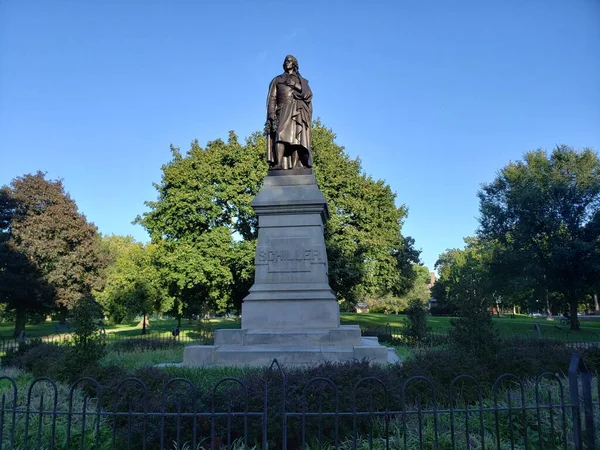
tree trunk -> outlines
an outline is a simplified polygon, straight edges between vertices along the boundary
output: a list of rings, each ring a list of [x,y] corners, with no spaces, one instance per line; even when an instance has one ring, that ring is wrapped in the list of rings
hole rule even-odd
[[[145,335],[146,333],[146,314],[143,315],[142,324],[142,333],[140,334]]]
[[[578,303],[577,298],[573,295],[572,294],[570,302],[571,324],[570,329],[574,331],[578,331],[580,330],[579,323],[577,314],[578,310]]]
[[[593,294],[594,304],[594,310],[595,312],[599,310],[598,298],[598,294],[596,293]]]
[[[549,297],[547,290],[545,293],[545,297],[546,309],[548,318],[550,318],[552,316],[552,312]]]
[[[23,309],[17,309],[16,312],[16,316],[14,332],[14,337],[17,338],[20,336],[21,332],[25,330],[26,320],[26,311]]]
[[[68,315],[68,311],[66,308],[62,307],[59,310],[59,323],[61,324],[65,324]]]

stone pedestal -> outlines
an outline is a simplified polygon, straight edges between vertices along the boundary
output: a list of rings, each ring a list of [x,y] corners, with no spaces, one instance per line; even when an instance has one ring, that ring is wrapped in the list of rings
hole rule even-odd
[[[328,283],[328,269],[323,227],[328,215],[326,200],[317,185],[312,171],[307,170],[305,174],[286,175],[291,171],[272,171],[265,179],[265,184],[252,203],[259,219],[258,243],[255,261],[255,281],[242,305],[242,329],[335,328],[339,326],[339,305]]]
[[[287,365],[312,364],[327,360],[334,361],[368,358],[378,363],[396,362],[395,352],[379,345],[376,338],[361,338],[359,326],[340,326],[339,305],[328,283],[328,268],[323,226],[328,218],[327,204],[310,169],[270,171],[263,187],[252,203],[259,220],[258,240],[255,261],[255,282],[242,304],[242,330],[216,330],[214,346],[187,346],[184,352],[184,366],[218,365],[269,365],[274,358]]]

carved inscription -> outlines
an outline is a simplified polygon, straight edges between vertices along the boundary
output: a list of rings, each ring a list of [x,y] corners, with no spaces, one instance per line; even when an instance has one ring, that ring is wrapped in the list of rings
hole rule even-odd
[[[271,249],[263,250],[259,249],[257,253],[258,261],[259,263],[272,262],[276,263],[281,262],[285,262],[314,261],[321,262],[322,260],[320,252],[318,249],[308,249],[296,248],[294,249]]]
[[[268,272],[310,272],[312,264],[324,263],[327,259],[323,249],[310,245],[309,239],[291,239],[283,240],[275,239],[270,241],[268,246],[261,246],[257,248],[256,261],[256,265],[268,265]]]

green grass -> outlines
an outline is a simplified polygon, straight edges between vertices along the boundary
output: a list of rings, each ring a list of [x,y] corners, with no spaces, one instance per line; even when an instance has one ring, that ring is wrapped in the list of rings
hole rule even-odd
[[[534,337],[534,325],[539,325],[542,337],[550,339],[555,339],[568,342],[600,342],[600,321],[581,321],[581,330],[576,332],[569,331],[568,326],[560,326],[558,320],[549,321],[543,318],[534,318],[520,315],[515,318],[505,317],[493,318],[494,324],[503,335],[510,336]],[[362,327],[375,327],[389,325],[393,327],[401,327],[406,316],[391,314],[377,314],[371,313],[367,314],[341,313],[341,324],[358,324]],[[448,317],[428,316],[428,323],[433,333],[447,333],[451,327],[450,322],[452,318]]]
[[[127,352],[110,352],[100,360],[100,364],[104,366],[114,365],[119,366],[128,371],[133,371],[145,367],[153,366],[162,363],[179,363],[183,361],[183,345],[169,349],[147,351]]]
[[[543,337],[567,341],[578,341],[585,342],[596,341],[600,342],[600,321],[581,320],[581,331],[571,332],[566,325],[561,327],[558,320],[551,321],[541,318],[533,318],[526,316],[516,316],[515,318],[506,317],[494,318],[494,322],[502,334],[529,337],[534,336],[534,324],[539,325]],[[388,325],[401,328],[405,315],[371,313],[367,314],[341,313],[341,324],[357,324],[363,327],[373,328]],[[138,325],[139,320],[124,324],[106,326],[106,333],[121,337],[133,337],[141,335],[141,329]],[[151,319],[148,331],[151,335],[169,336],[171,332],[177,325],[177,319]],[[40,337],[56,335],[55,328],[55,323],[48,322],[35,325],[27,325],[26,331],[27,337]],[[445,334],[450,328],[450,318],[446,317],[430,316],[427,320],[432,332]],[[211,327],[218,328],[240,328],[241,324],[239,320],[222,318],[208,321]],[[181,335],[195,339],[197,335],[198,321],[182,320]],[[5,339],[11,339],[14,323],[0,323],[0,335]]]

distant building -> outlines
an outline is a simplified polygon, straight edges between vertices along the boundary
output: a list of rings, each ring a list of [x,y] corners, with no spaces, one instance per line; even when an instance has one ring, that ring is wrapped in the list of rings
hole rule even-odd
[[[436,281],[436,277],[434,272],[430,272],[430,282],[427,286],[430,291]]]

